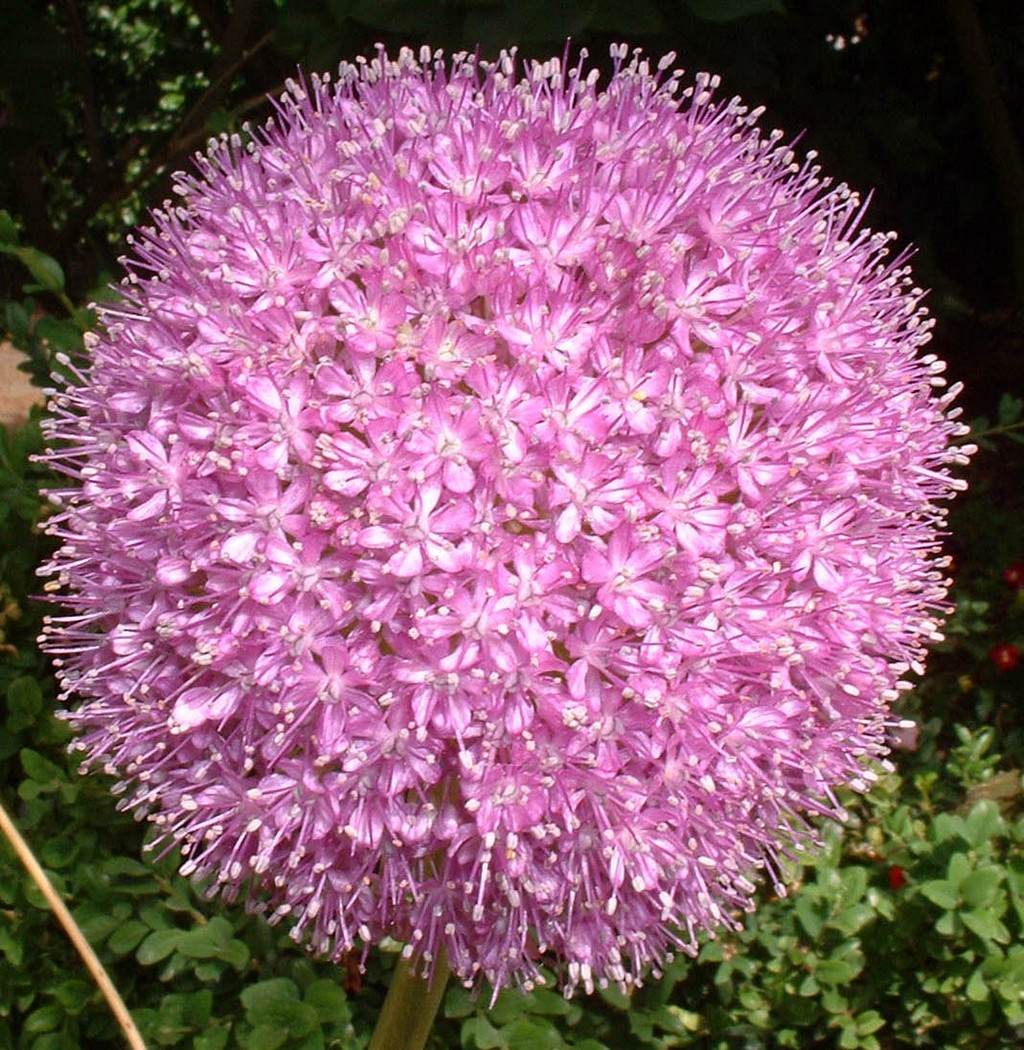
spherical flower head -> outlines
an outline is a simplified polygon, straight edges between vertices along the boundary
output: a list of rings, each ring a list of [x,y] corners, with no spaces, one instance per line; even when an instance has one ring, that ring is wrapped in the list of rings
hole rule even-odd
[[[55,495],[61,549],[50,566],[71,610],[48,633],[88,761],[118,775],[125,805],[150,814],[161,843],[181,845],[186,873],[294,922],[294,935],[329,955],[392,936],[429,972],[442,951],[461,980],[530,985],[551,958],[567,987],[633,983],[707,929],[736,923],[763,877],[780,884],[780,862],[814,841],[808,815],[841,815],[836,787],[865,788],[898,720],[889,709],[942,617],[946,584],[937,545],[960,426],[933,357],[919,356],[930,325],[901,259],[885,261],[888,238],[859,229],[862,202],[803,163],[736,100],[716,101],[710,76],[690,86],[621,47],[609,82],[555,60],[530,66],[402,50],[291,86],[266,128],[216,143],[135,244],[120,302],[106,307],[87,371],[57,399],[52,460],[79,484]]]

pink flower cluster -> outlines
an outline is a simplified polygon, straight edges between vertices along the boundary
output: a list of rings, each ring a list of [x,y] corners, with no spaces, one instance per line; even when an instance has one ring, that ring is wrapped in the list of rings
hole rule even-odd
[[[630,982],[748,907],[759,877],[781,884],[778,861],[814,841],[806,816],[840,814],[836,786],[866,787],[895,720],[888,709],[938,630],[946,587],[936,543],[961,433],[935,358],[918,355],[931,326],[902,261],[885,261],[889,238],[859,228],[863,203],[755,125],[758,113],[713,97],[714,77],[690,85],[621,47],[610,82],[554,60],[518,72],[511,54],[496,62],[402,50],[291,86],[267,128],[215,144],[135,244],[121,302],[105,308],[86,374],[55,400],[52,461],[77,484],[54,496],[62,547],[50,566],[70,611],[51,619],[48,636],[89,762],[116,774],[126,805],[149,813],[161,842],[181,844],[185,872],[282,917],[316,950],[332,954],[391,935],[429,971],[441,950],[460,979],[531,985],[545,956],[560,964],[566,987]]]

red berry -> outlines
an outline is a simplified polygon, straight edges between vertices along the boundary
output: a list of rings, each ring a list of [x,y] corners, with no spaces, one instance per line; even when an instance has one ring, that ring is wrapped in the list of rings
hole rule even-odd
[[[1006,584],[1012,588],[1019,590],[1024,589],[1024,562],[1017,561],[1011,564],[1003,571],[1003,578]]]
[[[893,891],[897,891],[903,888],[906,883],[906,874],[904,869],[898,865],[893,865],[888,868],[888,879],[890,887]]]
[[[991,648],[988,652],[989,657],[999,671],[1009,671],[1017,665],[1021,655],[1020,650],[1017,646],[1009,643],[999,643]]]

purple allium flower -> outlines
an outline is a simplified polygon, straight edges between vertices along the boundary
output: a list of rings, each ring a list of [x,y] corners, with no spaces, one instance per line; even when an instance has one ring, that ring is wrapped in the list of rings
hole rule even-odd
[[[934,357],[918,355],[931,327],[902,259],[885,262],[889,237],[859,229],[863,203],[754,125],[759,113],[712,99],[714,77],[690,87],[621,48],[609,83],[553,60],[517,74],[514,61],[401,51],[290,87],[266,129],[216,143],[135,245],[121,303],[106,307],[87,373],[56,400],[54,463],[81,484],[55,496],[61,549],[51,565],[72,612],[49,625],[65,691],[85,698],[71,717],[90,762],[118,775],[125,805],[149,813],[163,843],[181,843],[186,870],[228,897],[263,891],[315,950],[333,954],[392,935],[429,970],[442,950],[460,979],[531,985],[545,954],[562,964],[567,988],[629,982],[749,906],[759,876],[780,883],[779,860],[814,842],[807,815],[841,815],[836,786],[865,787],[897,721],[888,709],[936,633],[947,589],[936,544],[962,433]]]

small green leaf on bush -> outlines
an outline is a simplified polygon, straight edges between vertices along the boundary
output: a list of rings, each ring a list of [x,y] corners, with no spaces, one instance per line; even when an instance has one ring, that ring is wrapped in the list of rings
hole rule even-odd
[[[299,991],[295,983],[288,978],[272,978],[247,987],[241,994],[241,999],[248,1018],[255,1026],[268,1025],[278,1030],[288,1030],[297,1018],[297,1012],[300,1008]]]
[[[980,848],[1001,830],[1003,822],[997,804],[990,800],[982,800],[972,809],[965,822],[965,839],[976,849]]]
[[[27,1034],[36,1034],[52,1031],[61,1025],[65,1016],[65,1012],[59,1004],[50,1004],[34,1011],[25,1018],[23,1025],[23,1031]]]
[[[251,956],[249,947],[243,942],[233,938],[217,952],[217,958],[228,964],[238,972],[242,972],[248,964]]]
[[[117,955],[127,954],[135,949],[149,932],[148,926],[136,920],[132,920],[122,924],[112,933],[107,942],[108,946],[113,953]]]
[[[988,911],[980,910],[961,912],[960,917],[966,927],[983,940],[990,940],[1002,944],[1010,943],[1011,936],[1005,925]]]
[[[465,1050],[495,1050],[506,1045],[503,1034],[481,1016],[475,1016],[470,1018],[463,1024],[461,1029],[462,1045]]]
[[[27,777],[35,781],[48,786],[55,786],[56,782],[66,779],[64,772],[60,767],[36,751],[29,748],[23,748],[20,753],[21,764]]]
[[[837,930],[846,936],[851,936],[859,931],[875,918],[875,909],[864,903],[852,905],[844,909],[830,919],[828,925],[832,928]]]
[[[972,871],[960,884],[959,891],[966,905],[971,908],[980,908],[989,905],[997,895],[1002,879],[1003,872],[1001,868],[992,865],[988,865]]]
[[[43,708],[43,696],[38,682],[34,677],[21,676],[13,680],[6,690],[8,714],[6,722],[7,729],[13,733],[20,732],[33,724]]]
[[[244,1046],[251,1050],[277,1050],[289,1041],[289,1035],[287,1031],[271,1025],[258,1025],[245,1037]]]
[[[74,914],[83,934],[90,943],[97,945],[107,938],[120,924],[120,919],[106,913],[91,915],[85,917],[77,911]]]
[[[18,232],[17,227],[12,217],[8,211],[0,209],[0,244],[15,244],[18,239]]]
[[[206,989],[187,993],[166,995],[163,999],[160,1008],[160,1016],[163,1024],[188,1031],[205,1026],[211,1015],[213,1002],[213,993]]]
[[[31,1044],[30,1050],[82,1050],[80,1042],[74,1037],[64,1031],[47,1033],[37,1037]]]
[[[53,292],[63,291],[65,284],[64,274],[60,265],[56,260],[35,248],[29,247],[21,247],[9,251],[23,263],[37,283],[38,289]],[[31,291],[38,290],[32,287]]]
[[[974,1002],[980,1002],[989,998],[989,991],[987,983],[982,972],[982,967],[978,967],[972,974],[967,983],[965,991],[968,998]]]
[[[856,975],[857,969],[845,960],[837,959],[824,959],[815,967],[815,976],[820,983],[833,984],[839,984],[847,981]]]
[[[931,880],[921,884],[919,888],[921,894],[939,907],[945,910],[955,909],[959,903],[959,896],[955,887],[949,882],[945,880]]]
[[[136,959],[140,964],[145,966],[152,965],[164,959],[175,951],[187,932],[176,929],[158,930],[153,932],[142,941],[136,953]]]
[[[61,983],[52,989],[55,998],[68,1012],[73,1014],[81,1011],[87,1003],[91,1001],[95,995],[99,994],[94,984],[81,978],[72,978]]]
[[[1024,412],[1024,400],[1007,393],[1002,395],[997,410],[997,416],[999,424],[1005,426],[1017,423]]]
[[[63,351],[73,353],[81,350],[83,342],[81,328],[76,323],[67,319],[44,316],[37,322],[36,329],[37,335],[46,341],[51,351]]]
[[[62,834],[51,838],[44,842],[37,852],[40,860],[49,868],[58,869],[66,868],[73,863],[79,852],[79,841],[71,834]]]
[[[184,956],[194,959],[208,959],[219,955],[231,938],[232,931],[229,923],[221,917],[216,917],[205,925],[196,927],[186,932],[176,947]]]
[[[208,1029],[194,1037],[193,1044],[194,1050],[223,1050],[227,1045],[230,1033],[230,1027],[222,1026]]]
[[[106,859],[102,866],[104,872],[111,876],[143,876],[152,874],[149,868],[134,858],[123,856],[114,856]]]
[[[324,979],[313,982],[305,991],[304,1002],[314,1010],[322,1024],[345,1023],[350,1019],[349,1003],[344,992],[337,983]]]
[[[523,1017],[506,1026],[501,1030],[505,1041],[500,1045],[510,1050],[561,1050],[566,1044],[557,1030],[548,1019],[537,1017]]]
[[[27,901],[32,907],[42,911],[50,911],[50,905],[32,878],[26,872],[23,882],[23,890]],[[66,882],[60,874],[48,868],[43,868],[58,895],[63,896],[66,892]]]
[[[16,936],[14,932],[5,925],[0,927],[0,952],[9,964],[16,969],[21,966],[24,958],[24,942]],[[2,999],[0,999],[0,1009],[2,1009]]]
[[[808,935],[813,939],[817,939],[824,924],[823,918],[818,914],[816,902],[808,893],[802,893],[795,899],[794,910],[797,918]]]

